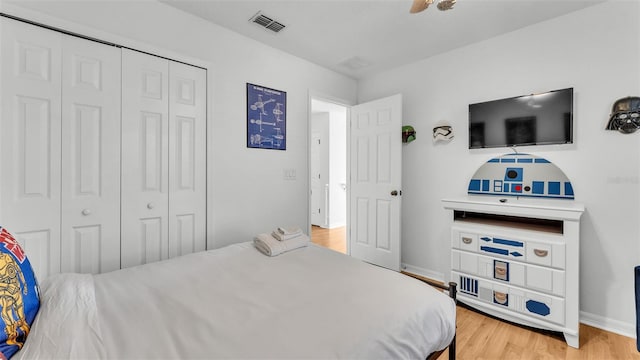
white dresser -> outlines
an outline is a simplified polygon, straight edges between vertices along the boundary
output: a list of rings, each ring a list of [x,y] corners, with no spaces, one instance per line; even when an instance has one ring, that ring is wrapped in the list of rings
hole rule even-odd
[[[451,229],[451,281],[459,283],[458,299],[468,305],[500,318],[532,327],[562,332],[568,344],[575,348],[579,348],[579,238],[580,218],[584,210],[584,206],[571,200],[558,200],[472,195],[459,198],[442,200],[445,209],[452,210],[453,223]]]

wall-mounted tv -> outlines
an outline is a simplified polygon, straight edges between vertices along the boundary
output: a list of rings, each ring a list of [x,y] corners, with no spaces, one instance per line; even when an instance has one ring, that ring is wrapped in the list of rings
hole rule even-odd
[[[573,88],[568,88],[537,94],[527,95],[472,104],[469,105],[469,149],[482,148],[556,144],[573,144]]]

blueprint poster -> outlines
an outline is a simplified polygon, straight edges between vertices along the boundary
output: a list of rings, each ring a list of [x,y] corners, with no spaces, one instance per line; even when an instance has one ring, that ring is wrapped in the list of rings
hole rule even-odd
[[[286,92],[248,83],[247,84],[247,147],[252,148],[260,148],[269,149],[286,150]]]

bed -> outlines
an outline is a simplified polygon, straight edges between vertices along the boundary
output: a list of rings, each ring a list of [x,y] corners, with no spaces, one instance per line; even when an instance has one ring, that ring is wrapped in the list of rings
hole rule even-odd
[[[119,359],[206,358],[256,359],[328,358],[425,359],[431,354],[446,348],[455,337],[455,301],[436,289],[408,276],[371,265],[313,244],[272,257],[260,253],[248,242],[103,274],[62,274],[50,277],[41,284],[40,308],[24,345],[13,359],[54,358],[115,358]]]

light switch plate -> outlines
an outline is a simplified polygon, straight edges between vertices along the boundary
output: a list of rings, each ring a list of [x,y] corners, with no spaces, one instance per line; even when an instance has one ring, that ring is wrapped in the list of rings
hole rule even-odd
[[[286,180],[296,180],[296,169],[294,168],[289,168],[287,169],[283,169],[283,179]]]

